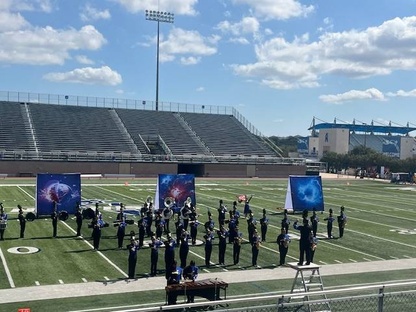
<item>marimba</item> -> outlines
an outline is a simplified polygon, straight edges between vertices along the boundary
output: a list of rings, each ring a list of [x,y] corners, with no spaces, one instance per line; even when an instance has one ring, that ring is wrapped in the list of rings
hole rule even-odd
[[[224,299],[226,299],[226,290],[229,284],[219,279],[206,279],[202,280],[190,281],[185,281],[181,283],[169,285],[165,287],[166,295],[166,303],[168,303],[168,295],[174,295],[178,296],[183,294],[185,297],[189,295],[202,297],[207,299],[211,301],[222,300],[220,296],[220,290],[224,290]]]

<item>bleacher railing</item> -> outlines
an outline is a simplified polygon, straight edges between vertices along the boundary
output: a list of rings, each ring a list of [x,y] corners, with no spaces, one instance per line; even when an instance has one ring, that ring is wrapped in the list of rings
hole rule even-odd
[[[207,310],[221,312],[306,312],[316,311],[337,312],[394,312],[413,311],[416,303],[416,291],[414,287],[416,282],[412,282],[394,283],[379,285],[353,287],[308,293],[308,298],[299,301],[299,299],[289,300],[293,297],[299,297],[299,294],[271,294],[255,296],[246,296],[238,298],[215,301],[205,301],[189,304],[181,303],[186,301],[186,295],[183,300],[179,297],[176,305],[168,305],[136,308],[130,306],[128,311],[133,312],[170,311],[202,311]],[[324,293],[329,297],[326,299],[315,299],[321,297]]]
[[[72,95],[48,94],[24,92],[4,91],[0,91],[0,101],[27,103],[34,103],[79,106],[111,108],[118,109],[156,110],[156,102],[149,100],[140,100],[115,98],[95,97]],[[179,103],[175,102],[167,102],[159,101],[158,106],[159,111],[196,113],[232,115],[252,133],[252,134],[263,137],[260,131],[255,128],[246,118],[233,107],[229,106],[205,105]]]

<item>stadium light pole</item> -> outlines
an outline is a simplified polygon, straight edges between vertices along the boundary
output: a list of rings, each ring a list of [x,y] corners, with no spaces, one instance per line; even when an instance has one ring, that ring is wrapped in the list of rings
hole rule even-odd
[[[167,23],[173,23],[174,21],[174,14],[169,12],[158,11],[146,10],[145,12],[145,16],[146,20],[151,21],[156,21],[157,23],[157,50],[156,71],[156,111],[158,111],[159,97],[159,38],[160,22]]]

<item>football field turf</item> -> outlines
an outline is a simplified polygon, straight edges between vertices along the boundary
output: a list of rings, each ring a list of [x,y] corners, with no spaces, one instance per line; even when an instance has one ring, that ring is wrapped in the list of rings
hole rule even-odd
[[[111,224],[117,214],[108,204],[112,202],[123,202],[128,209],[140,207],[149,195],[154,197],[157,179],[123,179],[82,180],[82,199],[104,199],[103,219],[111,225],[103,229],[99,252],[92,250],[91,230],[87,226],[88,220],[84,220],[82,231],[83,238],[75,237],[75,221],[72,215],[66,222],[58,221],[58,238],[52,238],[52,224],[50,218],[41,218],[27,223],[25,237],[20,240],[16,206],[20,204],[25,208],[35,207],[35,179],[5,179],[0,181],[0,200],[9,216],[8,226],[5,233],[5,240],[0,242],[1,256],[3,264],[0,274],[0,288],[79,283],[94,281],[110,281],[125,278],[127,273],[127,250],[117,248],[116,228]],[[416,185],[397,185],[379,181],[356,179],[323,179],[323,190],[325,211],[319,215],[318,242],[314,262],[320,265],[364,262],[382,260],[416,258],[416,210],[415,205]],[[198,219],[203,224],[207,219],[207,212],[211,211],[218,227],[217,212],[218,203],[221,198],[229,209],[240,194],[254,195],[249,205],[258,221],[262,215],[262,210],[266,209],[269,222],[266,242],[262,242],[258,263],[263,269],[278,265],[278,250],[275,240],[279,233],[287,186],[287,179],[211,179],[197,178],[195,182]],[[204,245],[191,246],[188,260],[194,259],[202,272],[217,272],[251,270],[251,248],[247,240],[247,221],[242,217],[239,227],[245,241],[242,246],[239,265],[232,265],[232,246],[228,244],[225,259],[226,266],[211,265],[209,269],[204,266]],[[345,206],[348,221],[343,238],[337,240],[338,230],[335,223],[333,233],[335,239],[327,240],[326,235],[326,224],[324,220],[330,207],[337,216],[341,205]],[[144,248],[138,251],[137,278],[146,277],[150,269],[150,249]],[[297,261],[299,250],[293,223],[301,215],[288,215],[291,221],[290,232],[292,236],[287,261]],[[211,261],[218,263],[218,247],[215,241]],[[380,281],[393,280],[395,276],[393,271],[388,277],[380,272]],[[163,275],[163,249],[159,257],[159,275]],[[127,232],[134,230],[137,234],[137,225],[127,225]],[[203,225],[198,228],[198,239],[202,241]],[[40,249],[35,253],[27,253],[28,247]],[[11,253],[10,250],[22,248],[23,253]],[[128,219],[138,220],[137,215],[129,215]],[[243,205],[239,203],[238,210],[242,213]],[[125,245],[129,242],[126,236]]]

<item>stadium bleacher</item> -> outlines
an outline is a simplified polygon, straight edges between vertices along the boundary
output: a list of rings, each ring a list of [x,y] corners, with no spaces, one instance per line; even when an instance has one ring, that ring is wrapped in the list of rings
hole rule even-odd
[[[211,159],[226,157],[244,158],[259,157],[275,157],[276,153],[262,142],[261,138],[249,132],[240,121],[232,115],[162,111],[116,108],[76,106],[49,104],[8,102],[0,102],[1,107],[0,114],[0,150],[10,151],[23,154],[34,153],[43,159],[64,159],[80,160],[93,159],[98,160],[131,159],[135,157],[140,160],[155,155],[166,155],[167,159],[178,156],[191,158],[196,156]]]
[[[24,104],[0,101],[1,108],[0,111],[0,150],[15,150],[34,151],[35,149],[31,135],[29,124],[25,121],[24,116]]]

